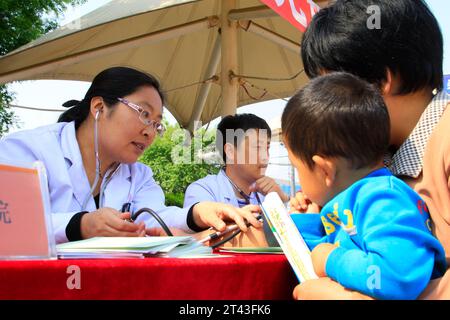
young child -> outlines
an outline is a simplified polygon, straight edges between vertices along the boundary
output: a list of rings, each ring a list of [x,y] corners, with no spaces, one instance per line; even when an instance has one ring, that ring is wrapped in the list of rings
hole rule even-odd
[[[339,72],[325,75],[313,80],[290,99],[282,115],[282,130],[289,157],[298,172],[303,194],[311,203],[305,214],[292,214],[293,219],[312,252],[314,268],[319,277],[329,277],[348,289],[355,290],[375,298],[388,299],[416,299],[431,279],[442,275],[445,270],[445,255],[441,244],[431,234],[431,223],[425,203],[413,190],[383,167],[383,158],[388,146],[390,129],[388,112],[381,96],[373,86],[355,76]],[[310,213],[311,208],[322,207],[319,214]]]

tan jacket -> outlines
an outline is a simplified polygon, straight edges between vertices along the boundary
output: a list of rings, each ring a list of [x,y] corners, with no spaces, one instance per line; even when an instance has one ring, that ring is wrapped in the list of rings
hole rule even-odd
[[[421,175],[416,179],[409,178],[405,180],[410,186],[414,188],[427,203],[433,223],[433,232],[440,241],[445,249],[448,267],[450,264],[450,108],[447,107],[442,117],[434,129],[429,139],[425,149],[423,161],[423,167]],[[443,278],[432,281],[420,298],[423,299],[450,299],[450,271],[449,268]]]

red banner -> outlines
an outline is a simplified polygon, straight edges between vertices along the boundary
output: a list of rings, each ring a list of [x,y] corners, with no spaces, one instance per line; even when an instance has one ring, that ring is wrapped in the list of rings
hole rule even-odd
[[[321,8],[312,0],[260,0],[297,28],[303,32],[304,32],[306,28],[310,22],[315,13],[317,13]]]

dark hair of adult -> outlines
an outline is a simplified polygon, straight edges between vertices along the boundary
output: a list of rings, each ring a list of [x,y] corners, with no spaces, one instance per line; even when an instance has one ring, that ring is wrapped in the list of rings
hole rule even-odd
[[[313,155],[335,158],[339,157],[348,160],[350,167],[356,169],[373,166],[381,160],[387,151],[389,143],[390,125],[388,112],[382,97],[377,88],[363,80],[349,73],[335,72],[314,79],[292,97],[287,104],[282,115],[282,132],[285,143],[295,156],[307,164],[310,168],[314,168]]]
[[[164,96],[161,90],[160,85],[157,79],[151,75],[128,67],[113,67],[105,70],[96,75],[92,82],[82,101],[72,100],[68,101],[63,104],[64,107],[71,108],[60,115],[58,122],[68,122],[75,121],[76,130],[88,116],[90,111],[90,102],[93,97],[102,97],[107,107],[111,108],[115,106],[118,102],[117,98],[126,96],[133,93],[140,88],[146,86],[153,87],[158,93],[164,105]]]
[[[266,130],[269,139],[271,136],[271,130],[269,126],[265,120],[253,114],[243,113],[244,114],[229,115],[224,117],[220,122],[217,127],[216,136],[216,146],[217,150],[223,159],[224,163],[226,163],[226,155],[224,151],[224,147],[226,143],[231,143],[231,141],[227,141],[227,130],[233,132],[233,144],[236,148],[240,144],[245,135],[240,135],[239,132],[245,133],[249,130],[253,129],[258,131],[259,129]]]
[[[319,11],[313,18],[304,35],[301,44],[301,54],[306,74],[312,78],[329,71],[345,71],[356,75],[380,87],[386,80],[387,69],[400,78],[401,84],[396,94],[408,94],[427,87],[440,90],[443,86],[443,38],[438,22],[426,4],[423,0],[365,0],[345,1],[339,0],[332,5]],[[379,14],[378,29],[375,23],[377,18],[372,14]]]

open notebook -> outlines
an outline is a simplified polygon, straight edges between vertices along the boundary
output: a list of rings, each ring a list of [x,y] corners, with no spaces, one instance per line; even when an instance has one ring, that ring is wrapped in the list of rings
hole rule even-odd
[[[280,248],[282,247],[219,247],[218,250],[220,252],[238,254],[236,253],[247,254],[284,254],[282,249]]]
[[[311,258],[311,253],[300,233],[294,223],[277,193],[271,192],[266,196],[262,205],[262,209],[265,216],[270,225],[272,232],[280,245],[296,275],[300,282],[318,278],[314,271]]]
[[[124,258],[164,257],[176,257],[185,258],[206,257],[213,256],[211,248],[202,245],[192,237],[188,236],[175,236],[173,237],[97,237],[84,240],[65,243],[57,245],[57,250],[58,258],[63,259],[101,259]]]

